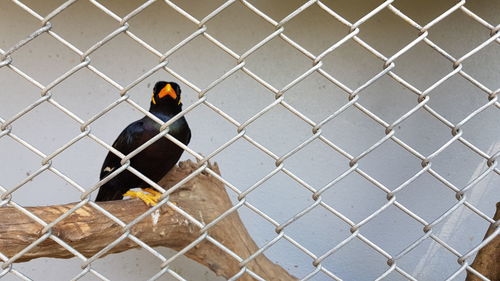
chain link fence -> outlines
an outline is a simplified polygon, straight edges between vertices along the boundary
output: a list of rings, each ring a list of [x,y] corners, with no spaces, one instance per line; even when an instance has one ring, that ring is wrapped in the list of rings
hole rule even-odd
[[[0,140],[8,138],[23,146],[41,159],[41,165],[18,183],[10,185],[0,182],[1,206],[12,206],[42,225],[45,231],[38,240],[14,256],[8,257],[0,253],[2,261],[0,278],[14,276],[22,280],[43,280],[36,276],[30,277],[16,265],[15,261],[47,239],[52,239],[80,259],[83,270],[71,280],[78,280],[86,276],[101,280],[114,280],[113,276],[106,276],[92,265],[122,240],[130,239],[159,260],[162,264],[149,280],[157,280],[166,274],[178,280],[187,280],[170,265],[181,255],[206,239],[239,261],[242,270],[229,280],[236,280],[245,273],[259,280],[264,280],[245,266],[249,261],[281,242],[286,242],[306,257],[313,269],[297,277],[301,280],[352,280],[327,263],[346,247],[356,240],[381,257],[384,270],[374,280],[422,280],[411,274],[414,269],[400,264],[417,248],[432,241],[458,265],[445,279],[452,280],[468,271],[488,281],[470,265],[475,254],[500,232],[499,227],[490,238],[466,248],[460,240],[458,248],[436,234],[436,230],[460,210],[466,209],[485,224],[496,223],[482,207],[471,202],[469,194],[484,178],[498,177],[498,145],[488,152],[476,146],[465,133],[464,126],[486,111],[492,111],[498,121],[499,89],[486,85],[468,71],[464,64],[487,48],[500,48],[500,25],[483,18],[468,7],[467,1],[452,2],[423,26],[398,6],[398,1],[391,0],[378,3],[356,20],[349,20],[329,2],[313,0],[302,3],[278,19],[252,1],[236,0],[223,2],[201,17],[175,1],[150,0],[140,4],[123,16],[104,1],[86,1],[118,26],[87,48],[79,48],[56,29],[56,20],[78,0],[66,1],[46,14],[39,14],[28,2],[13,0],[14,8],[23,10],[38,24],[38,28],[28,31],[11,47],[0,49],[0,68],[16,75],[37,88],[40,96],[12,115],[0,112]],[[124,169],[147,181],[146,177],[129,165],[129,159],[146,147],[141,147],[128,155],[123,155],[92,130],[94,123],[123,105],[127,105],[161,124],[162,131],[155,139],[165,137],[175,142],[200,164],[200,168],[190,175],[186,181],[203,172],[213,175],[224,183],[235,200],[235,207],[220,215],[216,222],[244,207],[276,230],[274,237],[258,243],[261,249],[249,257],[240,257],[208,234],[208,230],[214,223],[207,224],[196,219],[165,198],[141,217],[146,216],[166,204],[203,229],[200,238],[178,253],[168,257],[146,244],[128,231],[136,222],[124,223],[92,201],[91,196],[104,183]],[[192,91],[197,97],[187,102],[179,116],[189,117],[200,108],[211,111],[228,122],[234,132],[229,140],[216,145],[215,149],[201,153],[179,142],[167,133],[172,120],[164,124],[136,101],[145,97],[131,95],[131,91],[144,92],[138,87],[163,70],[182,85],[185,92]],[[84,256],[51,231],[52,227],[85,204],[100,211],[123,228],[123,235],[90,258]],[[45,222],[16,201],[14,195],[34,179],[49,171],[80,193],[80,203],[55,221]],[[121,157],[123,166],[107,178],[90,186],[83,185],[54,164],[58,156],[83,140],[90,140]],[[79,133],[49,153],[15,132],[18,122],[42,105],[50,105],[76,122]],[[42,36],[49,36],[81,59],[49,83],[42,83],[16,63],[15,54],[38,39]],[[91,118],[86,118],[60,103],[52,93],[68,79],[84,69],[114,88],[114,100],[96,111]],[[233,61],[232,66],[217,78],[202,86],[168,63],[172,56],[198,38],[203,38]],[[157,64],[124,83],[94,63],[93,55],[101,49],[111,45],[118,36],[127,36],[156,59]],[[223,176],[219,176],[208,167],[208,163],[241,141],[264,153],[276,166],[247,187],[237,182],[238,175],[224,175],[224,161],[220,162]],[[167,50],[156,47],[134,31],[132,20],[151,6],[160,4],[167,10],[159,12],[187,20],[192,31]],[[276,40],[284,43],[308,61],[309,66],[282,86],[252,70],[249,59],[267,45]],[[242,13],[250,14],[274,29],[256,43],[237,48],[230,47],[211,32],[211,23],[226,10],[237,5]],[[279,153],[250,133],[252,125],[277,108],[289,112],[310,130],[309,134],[291,148]],[[387,201],[360,219],[354,218],[325,199],[324,195],[334,190],[347,178],[355,174],[385,195]],[[219,85],[233,78],[253,80],[264,88],[271,101],[242,120],[213,102]],[[338,219],[350,233],[343,239],[318,251],[312,251],[287,231],[304,217],[319,210]],[[321,118],[312,118],[288,99],[287,95],[313,75],[319,76],[342,93],[341,106]],[[282,210],[284,214],[280,219],[272,218],[263,206],[247,198],[278,174],[286,176],[308,194],[308,201],[298,209]],[[286,32],[295,18],[313,8],[336,23],[345,34],[327,47],[313,52]],[[414,239],[396,252],[387,250],[364,232],[364,226],[382,216],[385,211],[396,208],[421,228]],[[349,44],[360,47],[379,62],[377,73],[353,87],[327,69],[324,61]],[[381,150],[388,143],[406,151],[422,166],[398,184],[387,184],[363,166],[363,161]],[[487,37],[456,57],[431,38],[433,28],[458,13],[480,27]],[[424,176],[430,176],[448,188],[451,204],[432,218],[423,217],[408,204],[402,202],[397,196]],[[287,167],[287,162],[301,152],[319,143],[340,156],[344,170],[336,176],[324,173],[325,184],[313,184],[301,173]],[[355,150],[347,149],[324,132],[324,128],[342,118],[344,113],[353,110],[372,120],[371,128],[383,134],[368,146]],[[456,120],[451,120],[431,103],[437,89],[459,76],[478,92],[482,103]],[[381,13],[389,14],[411,28],[411,39],[388,56],[363,37],[364,24]],[[408,53],[423,45],[444,59],[443,64],[448,70],[426,86],[421,86],[398,74],[398,61]],[[407,100],[411,105],[389,120],[363,104],[363,94],[384,79],[390,79],[412,94],[398,97]],[[429,152],[424,152],[399,136],[397,129],[422,112],[441,124],[447,136],[443,143]],[[468,183],[457,185],[454,180],[434,167],[434,160],[458,143],[481,161],[480,168]],[[483,133],[493,135],[493,142],[498,144],[499,126],[485,127]],[[483,236],[486,229],[475,229],[476,239]],[[500,70],[497,63],[495,75],[498,82]],[[193,138],[204,138],[193,129]],[[161,186],[151,183],[157,189],[166,192]]]

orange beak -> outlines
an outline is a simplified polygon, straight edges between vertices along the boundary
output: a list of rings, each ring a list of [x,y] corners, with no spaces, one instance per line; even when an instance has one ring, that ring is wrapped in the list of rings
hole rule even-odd
[[[170,96],[175,100],[177,97],[177,95],[175,91],[171,86],[170,84],[167,84],[160,92],[158,95],[159,98],[162,98],[168,95],[169,96]]]

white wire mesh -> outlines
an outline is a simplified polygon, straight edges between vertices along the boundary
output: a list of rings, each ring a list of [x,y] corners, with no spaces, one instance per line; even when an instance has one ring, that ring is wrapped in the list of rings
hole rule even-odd
[[[435,234],[434,229],[458,209],[465,207],[487,223],[496,223],[468,200],[467,192],[488,175],[500,175],[497,158],[500,152],[487,153],[476,146],[465,137],[462,128],[479,114],[489,109],[499,110],[498,93],[500,89],[491,89],[470,74],[463,63],[485,48],[500,43],[500,25],[489,22],[467,8],[466,0],[454,3],[425,25],[421,25],[397,8],[393,0],[382,2],[356,21],[351,22],[325,2],[313,0],[306,2],[279,20],[273,18],[255,4],[247,0],[225,2],[203,17],[194,16],[173,1],[147,1],[122,17],[102,1],[89,0],[95,8],[117,23],[117,27],[86,49],[81,50],[54,29],[53,21],[77,0],[67,1],[43,17],[24,2],[13,0],[14,5],[32,15],[40,27],[25,34],[22,39],[8,49],[0,50],[0,68],[7,68],[39,89],[40,97],[12,116],[5,116],[0,112],[0,138],[10,138],[28,149],[42,159],[41,166],[19,183],[8,187],[1,186],[1,206],[12,206],[44,226],[44,233],[40,238],[22,251],[10,258],[0,253],[3,262],[0,277],[11,274],[23,280],[33,280],[24,273],[16,269],[16,260],[45,240],[52,239],[72,253],[82,261],[82,271],[71,280],[77,280],[89,274],[101,280],[112,280],[91,267],[95,261],[123,240],[130,239],[159,259],[162,265],[150,280],[156,280],[166,273],[178,280],[185,280],[182,274],[173,270],[170,264],[184,253],[204,240],[208,240],[239,261],[242,270],[229,280],[236,280],[245,272],[259,280],[263,279],[245,266],[250,261],[281,241],[285,241],[309,257],[314,267],[312,271],[298,278],[302,280],[313,280],[321,274],[334,280],[342,280],[334,268],[325,267],[324,261],[353,241],[358,240],[383,257],[389,266],[375,280],[381,280],[394,273],[408,280],[418,280],[397,263],[420,245],[431,240],[456,257],[459,267],[445,279],[452,280],[467,270],[485,280],[489,280],[470,267],[471,258],[492,239],[486,240],[466,250],[458,250]],[[168,192],[129,166],[129,159],[155,140],[164,136],[175,142],[200,163],[200,168],[187,177],[186,181],[204,171],[219,178],[237,197],[238,202],[215,220],[207,224],[194,218],[169,201],[169,194],[177,189],[182,182],[172,188]],[[134,101],[129,94],[136,86],[162,69],[198,94],[197,100],[185,107],[178,117],[185,115],[201,107],[211,110],[229,122],[235,130],[234,136],[204,156],[177,141],[168,134],[168,126],[177,119],[164,123]],[[90,200],[90,194],[125,168],[165,193],[160,204],[129,224],[123,222]],[[92,257],[86,258],[50,231],[54,225],[85,204],[95,208],[123,227],[123,235]],[[183,250],[168,258],[146,244],[129,232],[130,227],[165,203],[202,229],[200,237]],[[162,132],[151,141],[128,155],[121,154],[92,131],[92,124],[122,104],[127,104],[161,124]],[[53,222],[46,223],[12,199],[12,194],[45,171],[50,171],[79,192],[81,201],[75,207]],[[123,158],[122,167],[93,186],[85,187],[53,165],[51,161],[82,139],[89,139]],[[220,220],[244,206],[272,225],[276,232],[274,238],[260,245],[260,249],[249,257],[239,257],[206,232]],[[52,105],[78,124],[80,133],[49,154],[43,153],[41,149],[13,132],[17,121],[41,105]],[[73,76],[82,69],[86,69],[116,89],[119,94],[115,99],[91,118],[84,119],[57,101],[51,92],[67,79]],[[245,141],[264,153],[275,162],[275,168],[248,188],[242,189],[224,177],[219,176],[208,168],[207,162],[240,140]],[[202,88],[169,65],[169,58],[197,38],[204,38],[231,57],[234,65],[221,76]],[[50,36],[80,58],[71,68],[49,83],[41,83],[17,66],[13,56],[24,46],[37,40],[40,36]],[[261,85],[274,95],[274,100],[242,123],[209,100],[215,87],[236,74],[243,73]],[[193,25],[192,33],[168,50],[162,52],[132,31],[132,19],[157,2],[161,2]],[[112,78],[93,64],[93,54],[123,34],[156,57],[157,64],[125,83]],[[261,77],[247,66],[247,59],[276,38],[286,43],[310,61],[311,66],[281,88]],[[264,39],[237,52],[220,41],[210,31],[211,21],[231,5],[239,5],[274,28]],[[249,126],[277,107],[284,108],[310,127],[311,133],[307,138],[285,153],[277,153],[247,133]],[[387,202],[360,220],[351,218],[323,199],[322,195],[347,177],[356,173],[386,194]],[[283,173],[309,193],[314,200],[299,211],[287,212],[287,220],[276,220],[246,198],[278,173]],[[319,254],[313,252],[284,230],[317,208],[321,208],[344,222],[352,233],[343,240]],[[300,111],[288,101],[286,93],[314,74],[322,76],[345,93],[345,103],[334,112],[317,122]],[[296,17],[312,6],[320,9],[348,31],[346,35],[316,55],[287,35],[287,25]],[[348,165],[343,173],[321,186],[312,185],[284,165],[287,160],[317,140],[343,156]],[[391,254],[363,233],[363,227],[389,208],[397,208],[421,226],[423,230],[417,239],[395,254]],[[421,162],[421,169],[402,183],[395,186],[387,186],[360,165],[364,159],[388,142],[392,142],[411,154]],[[350,87],[324,68],[324,59],[349,42],[357,44],[379,60],[381,70],[355,88]],[[453,13],[461,13],[489,31],[488,38],[476,45],[459,57],[455,57],[429,38],[430,30]],[[385,134],[359,153],[349,152],[323,133],[322,128],[337,119],[347,110],[353,109],[367,116]],[[450,189],[456,201],[440,215],[429,221],[398,200],[397,194],[424,175],[433,177]],[[430,105],[434,90],[458,75],[483,93],[483,103],[460,120],[452,122]],[[409,42],[389,56],[384,55],[360,36],[365,22],[382,12],[389,12],[411,26],[417,33]],[[393,120],[386,120],[367,108],[360,99],[362,92],[384,78],[388,77],[415,94],[416,100],[410,108]],[[427,87],[418,87],[396,73],[398,59],[420,44],[424,44],[447,60],[449,71]],[[395,129],[422,109],[449,129],[449,137],[441,146],[429,153],[423,153],[399,137]],[[464,186],[458,186],[432,167],[433,160],[456,143],[460,143],[482,159],[484,168],[476,177]],[[500,232],[498,227],[491,238]],[[484,128],[494,133],[495,128]]]

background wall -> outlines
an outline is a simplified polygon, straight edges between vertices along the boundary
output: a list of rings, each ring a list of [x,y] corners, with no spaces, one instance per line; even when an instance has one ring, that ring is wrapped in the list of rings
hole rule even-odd
[[[91,64],[124,87],[158,63],[158,58],[122,33],[91,55]],[[12,131],[48,155],[79,133],[79,125],[50,104],[44,103],[12,124]],[[119,91],[84,67],[52,90],[53,98],[85,121],[119,97]],[[12,54],[13,64],[45,86],[81,61],[78,56],[46,33]],[[237,64],[235,60],[200,35],[170,57],[168,66],[202,89]],[[274,28],[237,1],[207,23],[207,32],[240,55],[273,32]],[[84,51],[118,27],[119,23],[87,1],[78,1],[51,20],[52,30]],[[156,49],[165,52],[196,30],[196,26],[160,0],[129,21],[130,30]],[[240,70],[210,91],[207,99],[241,123],[274,101],[274,95]],[[278,89],[283,87],[311,67],[311,61],[281,39],[275,38],[246,59],[247,67]],[[277,106],[249,126],[247,133],[280,157],[311,136],[311,127],[281,106]],[[314,202],[309,191],[283,173],[278,173],[248,196],[249,201],[278,222],[283,222]],[[385,193],[354,172],[326,191],[322,199],[355,222],[360,222],[387,202]],[[318,257],[349,236],[349,226],[322,207],[318,207],[285,229],[286,233]],[[317,56],[348,33],[348,29],[314,4],[285,25],[285,34]],[[315,122],[319,122],[348,102],[347,94],[316,72],[285,93],[286,101]],[[244,191],[275,168],[274,160],[244,140],[239,140],[213,158],[220,164],[223,177]],[[286,161],[284,166],[318,190],[349,168],[347,159],[316,139]],[[357,155],[384,137],[384,128],[352,106],[323,127],[323,135],[352,155]],[[360,233],[394,256],[424,234],[422,225],[392,205],[362,228]],[[359,162],[360,168],[390,189],[394,189],[421,169],[420,160],[389,140]],[[325,70],[353,90],[382,70],[383,63],[352,40],[323,59]],[[385,258],[358,239],[354,240],[323,262],[324,266],[344,280],[373,280],[388,269]],[[397,201],[431,223],[456,203],[455,193],[425,172],[397,195]],[[476,109],[488,102],[486,94],[460,76],[456,75],[431,92],[429,105],[455,125]],[[458,10],[430,29],[429,38],[457,59],[489,38],[489,31]],[[396,60],[395,72],[422,91],[453,70],[452,64],[424,43],[420,43]],[[386,75],[360,93],[360,103],[387,122],[392,123],[417,104],[417,96]],[[359,36],[388,58],[418,36],[418,31],[386,9],[362,24]],[[444,280],[459,268],[457,257],[435,242],[428,239],[397,262],[399,266],[419,280]],[[52,165],[88,189],[97,182],[100,167],[107,151],[92,140],[84,138],[55,158]],[[449,128],[422,109],[395,128],[397,136],[422,154],[428,156],[452,138]],[[237,134],[236,128],[203,104],[186,115],[193,132],[191,148],[205,156]],[[468,209],[460,207],[432,230],[436,235],[463,254],[481,242],[488,223]],[[461,143],[456,141],[433,160],[432,167],[457,187],[463,187],[487,168],[486,161]],[[47,170],[14,193],[13,200],[24,207],[66,203],[79,200],[79,192]],[[144,250],[132,250],[125,253],[111,255],[94,263],[94,268],[112,280],[147,280],[159,270],[159,261]],[[0,137],[0,186],[10,189],[40,167],[40,158],[8,137]],[[4,66],[0,71],[0,118],[8,119],[38,98],[40,90]],[[463,125],[464,138],[491,156],[500,149],[499,107],[491,106]],[[41,26],[40,22],[10,1],[0,0],[0,49],[6,50]],[[491,90],[500,88],[500,45],[494,42],[464,62],[464,70]],[[69,280],[81,271],[79,260],[39,259],[14,266],[34,280]],[[141,113],[124,103],[92,124],[92,133],[111,144],[125,125],[141,117]],[[264,253],[299,278],[314,270],[311,258],[283,239]],[[467,193],[468,201],[487,215],[493,214],[495,202],[500,200],[498,174],[491,173]],[[453,5],[455,1],[405,1],[392,4],[423,26]],[[276,237],[273,226],[243,206],[239,213],[259,246]],[[325,1],[324,3],[353,23],[383,1],[345,1]],[[161,70],[128,92],[134,101],[147,109],[152,87],[157,80],[178,81],[165,71]],[[301,5],[302,1],[260,1],[250,1],[278,22]],[[190,260],[181,257],[172,268],[188,280],[222,280]],[[500,1],[482,1],[467,3],[467,7],[495,26],[500,23]],[[200,20],[224,1],[192,1],[174,2]],[[138,7],[143,1],[99,1],[121,17]],[[44,17],[64,1],[25,0],[25,4]],[[197,94],[181,82],[185,107],[197,100]],[[406,280],[403,276],[393,272],[384,280]],[[311,280],[332,280],[322,272]],[[158,249],[167,257],[174,253],[167,249]],[[15,276],[8,274],[1,280],[17,280]],[[464,280],[464,272],[454,280]],[[185,152],[183,159],[194,159]],[[80,280],[95,280],[92,275]]]

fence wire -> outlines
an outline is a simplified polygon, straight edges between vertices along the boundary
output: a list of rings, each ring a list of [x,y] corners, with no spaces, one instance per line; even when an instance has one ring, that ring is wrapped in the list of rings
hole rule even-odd
[[[332,268],[327,268],[322,262],[355,239],[360,241],[386,258],[388,267],[376,280],[381,280],[395,271],[408,280],[418,280],[399,266],[398,261],[425,241],[431,239],[457,258],[459,268],[446,279],[451,280],[466,270],[484,280],[489,280],[470,266],[471,258],[500,232],[498,226],[491,237],[466,251],[458,251],[434,234],[433,228],[462,206],[467,208],[488,223],[499,225],[467,200],[466,192],[491,173],[500,174],[497,158],[500,152],[490,155],[475,146],[464,137],[462,127],[477,115],[489,108],[499,109],[498,93],[500,89],[490,89],[465,71],[463,63],[488,45],[500,43],[500,25],[493,25],[467,8],[465,0],[458,2],[423,27],[393,5],[394,0],[385,1],[355,22],[350,22],[321,1],[313,0],[307,2],[278,21],[246,0],[232,0],[225,2],[200,20],[169,0],[163,2],[195,25],[194,32],[163,54],[131,31],[129,21],[158,0],[147,1],[122,18],[98,0],[90,0],[91,4],[119,23],[118,27],[86,50],[81,50],[52,29],[51,20],[77,1],[68,0],[44,17],[19,0],[12,0],[15,4],[39,21],[40,27],[7,50],[0,50],[0,67],[7,68],[40,89],[40,97],[18,113],[5,119],[0,118],[0,138],[8,137],[27,148],[42,159],[40,168],[11,189],[0,186],[0,206],[12,206],[44,227],[41,237],[11,258],[0,253],[2,261],[0,277],[13,274],[23,280],[32,280],[16,268],[15,261],[47,239],[53,240],[81,260],[82,271],[71,280],[77,280],[89,274],[101,280],[111,280],[93,268],[93,262],[123,240],[130,239],[161,261],[161,269],[149,280],[156,280],[167,273],[177,280],[186,280],[171,268],[171,263],[184,253],[206,239],[239,262],[241,270],[228,280],[236,280],[244,274],[249,274],[258,280],[265,280],[247,267],[248,263],[279,241],[287,241],[310,258],[315,269],[299,279],[308,281],[321,272],[334,280],[342,280]],[[128,170],[164,193],[159,204],[128,224],[120,220],[90,200],[92,193],[123,170]],[[91,127],[94,122],[122,103],[126,103],[161,124],[161,131],[154,139],[125,156],[91,132]],[[123,235],[88,259],[53,233],[51,228],[84,205],[92,206],[123,228]],[[167,191],[130,166],[130,159],[154,141],[164,136],[196,158],[201,166],[184,180]],[[165,204],[201,228],[199,238],[173,256],[167,258],[129,232],[132,226]],[[168,200],[169,195],[184,183],[202,172],[215,176],[237,195],[238,203],[209,224],[201,222]],[[12,199],[12,193],[48,169],[81,193],[81,201],[56,220],[47,223]],[[171,120],[164,123],[132,100],[128,94],[130,89],[162,69],[198,93],[198,99]],[[50,104],[80,124],[81,133],[49,155],[45,154],[36,147],[12,132],[14,122],[42,104]],[[83,138],[90,139],[122,158],[122,167],[91,187],[83,187],[52,165],[51,160]],[[168,126],[194,109],[204,105],[234,125],[235,136],[206,156],[197,153],[168,134]],[[207,233],[209,229],[242,206],[247,207],[275,227],[277,235],[249,257],[240,257]],[[50,91],[84,67],[118,90],[119,94],[115,101],[87,121],[56,101]],[[204,37],[234,59],[234,67],[202,89],[169,67],[168,62],[170,56],[197,37]],[[42,34],[49,35],[80,57],[80,62],[50,83],[45,85],[36,80],[17,66],[11,55]],[[92,54],[123,33],[158,58],[158,64],[127,85],[118,83],[92,64]],[[209,168],[208,161],[240,139],[244,139],[275,161],[276,168],[250,187],[242,190]],[[242,71],[274,95],[274,101],[244,122],[240,122],[209,101],[209,94],[212,89],[238,71]],[[284,87],[277,88],[246,67],[246,58],[275,38],[281,39],[311,61],[311,67]],[[248,194],[279,172],[283,172],[309,192],[314,200],[311,205],[292,215],[284,223],[280,223],[246,200]],[[262,40],[242,53],[235,52],[209,33],[210,21],[235,2],[273,26],[275,30]],[[246,133],[246,128],[267,112],[278,106],[285,108],[312,128],[310,137],[283,155],[277,155]],[[353,173],[358,174],[386,193],[387,203],[361,221],[354,221],[321,199],[322,194],[344,178]],[[320,206],[350,226],[351,235],[332,248],[317,256],[286,233],[285,229],[302,216]],[[315,140],[319,140],[345,157],[349,167],[340,175],[322,187],[314,187],[285,167],[283,162]],[[346,35],[317,56],[286,35],[286,24],[313,4],[350,30]],[[285,93],[315,72],[346,92],[346,104],[319,122],[315,122],[286,101]],[[423,226],[421,237],[393,256],[362,234],[362,227],[393,205]],[[358,155],[352,155],[321,133],[322,127],[350,108],[354,108],[379,124],[385,135]],[[400,185],[392,189],[378,181],[358,165],[361,160],[386,142],[393,142],[421,161],[422,168]],[[356,43],[380,60],[382,70],[355,89],[348,87],[323,68],[323,58],[349,41]],[[427,221],[397,200],[397,194],[423,174],[431,175],[455,193],[456,203],[433,221]],[[490,31],[490,37],[460,57],[454,57],[429,38],[429,29],[456,11],[461,12]],[[418,32],[419,36],[388,58],[358,36],[362,24],[382,11],[389,11],[409,24]],[[484,103],[457,123],[451,122],[428,104],[433,90],[457,74],[484,93]],[[428,88],[420,89],[393,72],[398,58],[420,43],[424,43],[449,61],[450,71]],[[384,120],[359,102],[360,93],[382,77],[390,77],[416,95],[416,102],[413,107],[394,121]],[[446,143],[428,155],[423,154],[396,136],[394,129],[421,108],[449,128],[450,138]],[[455,142],[460,142],[483,159],[488,168],[465,186],[456,186],[431,167],[433,159]]]

